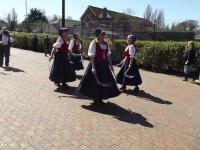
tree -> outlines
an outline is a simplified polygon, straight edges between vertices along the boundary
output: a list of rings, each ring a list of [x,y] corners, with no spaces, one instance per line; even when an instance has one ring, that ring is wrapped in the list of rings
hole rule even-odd
[[[9,27],[11,23],[11,13],[8,13],[7,17],[7,21]]]
[[[196,31],[194,30],[198,29],[199,26],[198,21],[194,20],[186,20],[186,21],[188,28],[187,27],[188,31]]]
[[[153,12],[151,11],[153,11],[151,5],[149,3],[146,8],[144,13],[143,18],[148,20],[151,21],[151,17]]]
[[[45,14],[44,10],[43,13],[40,9],[34,8],[33,7],[30,11],[30,14],[29,12],[26,19],[25,17],[25,21],[24,19],[23,23],[26,24],[26,29],[27,27],[28,31],[32,31],[31,30],[30,24],[34,24],[35,22],[36,26],[41,26],[41,33],[42,31],[42,25],[43,23],[47,23],[48,21],[45,15]]]
[[[56,21],[60,19],[61,19],[61,17],[55,14],[51,17],[53,18],[50,20],[51,22]]]
[[[150,4],[148,4],[146,8],[144,13],[143,18],[148,20],[152,22],[154,25],[154,30],[159,31],[164,31],[166,29],[165,26],[165,20],[164,11],[162,9],[158,9],[156,8],[153,12],[153,10]]]
[[[43,13],[40,9],[34,8],[33,7],[30,11],[30,13],[28,13],[27,17],[24,21],[24,22],[33,23],[40,20],[43,22],[47,22],[47,19],[44,13],[44,11]]]
[[[176,28],[176,25],[174,21],[171,26],[171,29],[169,29],[173,32],[175,32]]]
[[[199,22],[195,20],[191,20],[190,18],[190,20],[186,20],[176,24],[175,26],[175,23],[172,24],[171,31],[182,32],[191,32],[197,30],[199,26],[198,23]]]
[[[10,30],[14,30],[17,25],[17,15],[14,8],[13,7],[11,13],[8,13],[7,18],[7,23],[9,27]]]
[[[156,20],[156,26],[158,31],[163,31],[165,28],[165,19],[163,10],[159,10]]]
[[[14,30],[17,25],[17,17],[18,19],[17,14],[14,8],[12,8],[11,16],[10,29],[10,30]]]
[[[124,10],[124,13],[130,16],[133,16],[135,13],[133,9],[129,8],[127,8],[125,12]]]

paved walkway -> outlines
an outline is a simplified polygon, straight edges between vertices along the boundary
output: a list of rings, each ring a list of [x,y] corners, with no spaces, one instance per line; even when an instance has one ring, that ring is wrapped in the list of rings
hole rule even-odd
[[[91,101],[74,96],[74,90],[80,81],[83,71],[78,71],[78,80],[70,84],[72,90],[58,91],[52,82],[48,80],[49,73],[48,64],[48,60],[43,54],[12,48],[11,55],[10,69],[0,68],[0,149],[5,150],[9,149],[20,150],[20,149],[37,150],[93,150],[200,150],[200,86],[189,82],[184,82],[178,77],[144,71],[141,70],[141,75],[144,83],[140,86],[141,91],[137,96],[130,93],[122,93],[119,97],[111,99],[104,105],[97,106],[91,105]],[[119,69],[115,68],[115,73]],[[86,60],[84,65],[87,66]]]

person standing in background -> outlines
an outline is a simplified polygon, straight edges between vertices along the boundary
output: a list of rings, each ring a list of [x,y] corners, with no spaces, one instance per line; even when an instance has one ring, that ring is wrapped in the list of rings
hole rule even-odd
[[[32,40],[33,51],[35,51],[36,53],[38,46],[38,39],[36,35],[37,34],[34,34]]]
[[[2,27],[2,29],[0,35],[0,67],[4,66],[3,65],[4,58],[5,56],[5,66],[8,67],[9,67],[9,62],[10,52],[11,42],[13,41],[8,30],[6,30],[6,27]]]
[[[195,48],[194,43],[193,41],[189,41],[187,45],[186,51],[184,55],[184,77],[183,81],[187,81],[189,76],[191,75],[194,82],[195,79],[195,76],[193,68],[195,63],[195,58],[196,52]]]
[[[48,53],[50,56],[50,38],[48,36],[48,34],[47,34],[44,39],[44,52],[46,57]]]

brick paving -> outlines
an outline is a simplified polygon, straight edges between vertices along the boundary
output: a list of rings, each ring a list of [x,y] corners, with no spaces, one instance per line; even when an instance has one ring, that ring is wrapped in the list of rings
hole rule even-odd
[[[130,92],[124,93],[117,97],[106,101],[106,104],[98,106],[91,105],[91,102],[84,97],[77,97],[74,92],[84,71],[77,71],[79,79],[70,84],[71,90],[57,90],[53,83],[48,80],[49,73],[48,60],[42,53],[36,53],[19,49],[11,48],[10,68],[0,68],[0,150],[59,150],[164,150],[200,150],[200,86],[189,82],[183,82],[180,77],[172,76],[140,70],[143,81],[143,83],[140,87],[140,94],[134,95]],[[84,65],[87,66],[88,61],[84,61]],[[118,68],[115,68],[115,72],[118,72]]]

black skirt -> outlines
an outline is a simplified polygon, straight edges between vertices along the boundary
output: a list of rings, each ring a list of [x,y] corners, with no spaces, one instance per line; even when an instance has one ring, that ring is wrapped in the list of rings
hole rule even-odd
[[[74,70],[79,70],[84,69],[82,62],[82,56],[74,56],[70,55],[70,63],[71,63]]]
[[[142,80],[140,75],[137,63],[135,59],[133,59],[133,63],[131,69],[130,67],[128,71],[129,62],[130,61],[126,59],[122,65],[120,70],[118,74],[117,75],[117,83],[118,83],[122,85],[131,85],[136,86],[142,84]],[[126,72],[126,76],[125,74]]]
[[[75,72],[70,63],[67,55],[63,52],[56,52],[55,55],[54,61],[52,65],[52,67],[50,73],[49,79],[54,82],[57,83],[62,83],[71,82],[76,80],[76,76]]]
[[[108,61],[97,61],[96,59],[95,63],[96,71],[96,76],[100,82],[101,84],[98,83],[97,80],[92,72],[92,67],[90,63],[89,64],[81,81],[79,85],[77,90],[78,94],[81,94],[90,98],[94,100],[101,100],[111,98],[120,95],[120,92],[117,86],[116,82],[114,78],[107,62]],[[105,86],[101,85],[103,84],[107,86]]]

